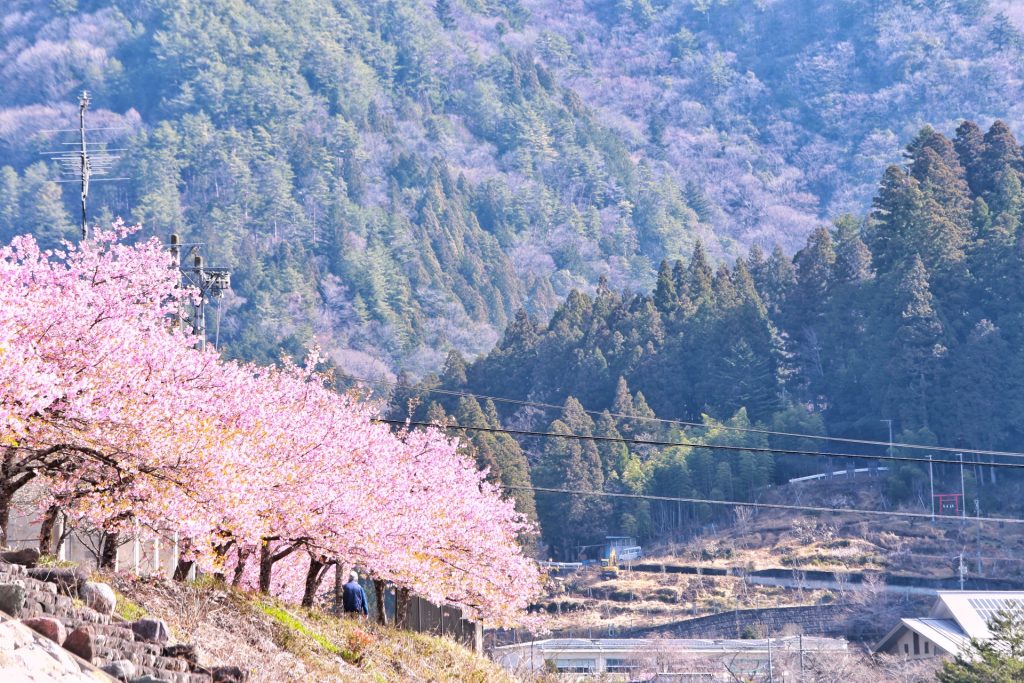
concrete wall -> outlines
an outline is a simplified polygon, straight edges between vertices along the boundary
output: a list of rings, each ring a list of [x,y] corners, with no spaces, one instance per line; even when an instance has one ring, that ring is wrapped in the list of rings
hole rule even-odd
[[[177,561],[176,535],[170,532],[162,533],[140,528],[136,533],[124,535],[125,544],[118,549],[117,570],[131,570],[140,575],[160,574],[169,578],[172,574]],[[39,547],[39,512],[32,503],[35,492],[30,484],[16,495],[8,529],[8,546],[14,548]],[[96,567],[95,545],[97,540],[89,535],[72,532],[66,539],[61,548],[61,558],[88,568]]]
[[[935,657],[944,653],[941,649],[937,650],[934,643],[908,629],[906,633],[898,640],[894,647],[890,652],[898,656],[913,659],[925,659]],[[918,635],[918,644],[917,653],[915,653],[914,644],[914,636]]]
[[[675,638],[741,638],[752,634],[756,637],[774,637],[781,634],[784,630],[807,635],[836,636],[846,636],[846,622],[851,612],[846,605],[815,605],[811,606],[793,606],[758,609],[735,610],[713,615],[684,620],[653,629],[640,629],[630,633],[630,637],[643,637],[648,634],[658,634]]]
[[[461,610],[450,605],[440,606],[435,605],[421,598],[414,596],[410,598],[408,618],[408,628],[414,631],[449,637],[480,654],[483,650],[482,629],[481,625],[463,618]]]

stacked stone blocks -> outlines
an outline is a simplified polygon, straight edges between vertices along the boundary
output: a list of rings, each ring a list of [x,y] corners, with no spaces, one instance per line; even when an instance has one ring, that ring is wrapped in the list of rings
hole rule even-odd
[[[113,591],[107,585],[88,582],[85,573],[75,568],[29,568],[21,564],[8,563],[0,559],[0,610],[47,637],[79,657],[117,677],[109,680],[120,680],[132,683],[243,683],[248,675],[236,667],[205,668],[198,665],[194,647],[182,644],[171,644],[167,627],[162,621],[151,619],[128,622],[113,614]],[[99,611],[83,604],[83,598],[103,610]]]

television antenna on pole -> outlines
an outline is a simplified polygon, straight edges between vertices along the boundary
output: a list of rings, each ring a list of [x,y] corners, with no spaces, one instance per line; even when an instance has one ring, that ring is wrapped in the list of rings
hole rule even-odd
[[[81,227],[82,239],[88,239],[87,207],[90,184],[92,182],[127,180],[127,177],[107,177],[121,155],[110,152],[121,152],[125,149],[107,147],[107,143],[90,143],[86,133],[97,130],[117,130],[121,128],[105,128],[87,129],[86,124],[86,112],[91,102],[91,98],[88,91],[83,91],[79,99],[79,125],[77,129],[65,129],[40,131],[46,133],[78,133],[78,139],[73,142],[61,142],[61,146],[73,148],[41,152],[57,162],[61,178],[58,183],[80,183]]]

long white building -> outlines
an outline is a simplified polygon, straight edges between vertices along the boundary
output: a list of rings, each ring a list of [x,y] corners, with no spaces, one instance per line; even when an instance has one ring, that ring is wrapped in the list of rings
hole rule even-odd
[[[764,674],[771,668],[777,677],[786,669],[798,666],[800,653],[847,652],[847,642],[841,639],[792,636],[783,638],[728,640],[694,639],[550,639],[496,647],[491,657],[510,672],[521,674],[554,673],[567,680],[584,680],[595,677],[608,681],[666,680],[680,683],[726,681],[734,681],[736,675],[750,676]]]

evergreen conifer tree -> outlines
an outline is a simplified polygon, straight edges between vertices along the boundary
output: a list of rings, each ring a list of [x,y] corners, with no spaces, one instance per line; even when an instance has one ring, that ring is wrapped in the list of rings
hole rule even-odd
[[[927,271],[920,257],[915,254],[908,269],[901,276],[897,286],[895,302],[898,318],[893,339],[893,349],[889,366],[889,379],[886,406],[900,417],[903,429],[916,429],[929,427],[929,410],[938,362],[945,354],[943,326],[932,304],[933,298],[929,285]]]
[[[673,277],[671,269],[667,261],[663,260],[660,265],[654,295],[654,303],[660,312],[666,315],[671,313],[677,301],[676,291]]]
[[[73,240],[77,233],[63,202],[60,186],[50,179],[50,172],[45,163],[39,162],[26,169],[21,181],[20,204],[20,223],[17,227],[18,232],[31,232],[45,249],[59,246],[62,240]]]
[[[872,258],[871,253],[861,237],[859,225],[854,217],[848,215],[835,220],[835,249],[836,259],[834,264],[833,279],[838,283],[855,283],[867,281],[873,277]]]
[[[706,256],[702,242],[698,240],[695,245],[688,267],[687,289],[696,307],[708,307],[714,305],[713,280],[713,272]]]
[[[890,166],[885,172],[878,194],[873,203],[868,243],[872,253],[875,266],[879,273],[887,273],[908,262],[916,251],[910,240],[918,220],[924,199],[917,180],[897,166]]]
[[[978,126],[973,121],[963,121],[957,129],[954,141],[954,148],[959,158],[961,165],[965,170],[965,176],[972,194],[976,196],[982,194],[982,166],[985,153],[985,146],[984,135]]]
[[[673,265],[672,274],[675,294],[684,309],[689,309],[689,295],[688,278],[686,266],[681,259],[677,259]],[[689,313],[689,310],[683,312]]]
[[[1015,683],[1024,679],[1024,619],[1019,612],[998,612],[988,626],[992,638],[983,640],[974,639],[950,662],[945,662],[936,675],[938,683]]]
[[[538,492],[536,498],[537,511],[541,522],[543,535],[557,556],[569,560],[579,559],[580,555],[576,550],[576,546],[596,543],[606,532],[606,522],[609,506],[602,497],[573,494]],[[603,490],[603,477],[599,454],[591,441],[568,438],[564,439],[550,438],[546,442],[538,464],[533,473],[534,485],[545,488],[562,488],[582,492]],[[561,420],[556,420],[547,429],[551,433],[569,436],[576,432]],[[567,402],[567,408],[578,418],[577,411]]]

